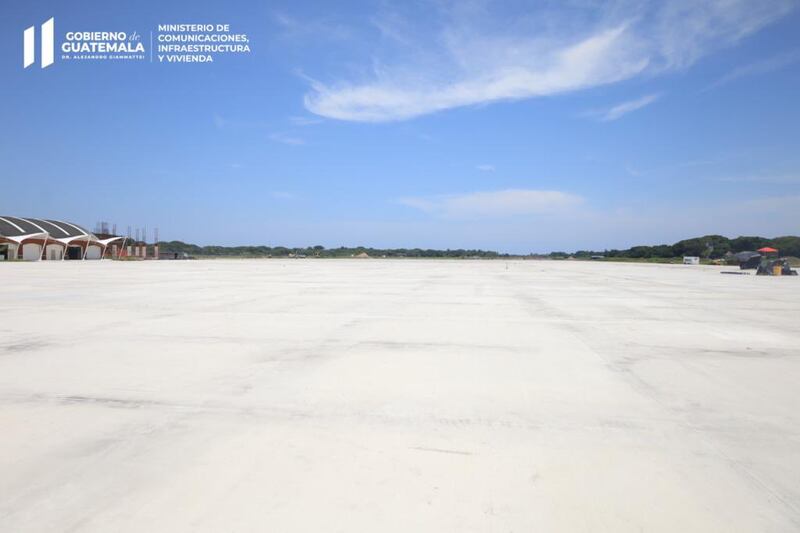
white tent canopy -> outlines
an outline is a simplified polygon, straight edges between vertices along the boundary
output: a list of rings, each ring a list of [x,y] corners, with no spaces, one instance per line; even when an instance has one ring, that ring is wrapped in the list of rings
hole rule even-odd
[[[64,259],[67,255],[67,248],[74,246],[79,246],[83,249],[82,258],[102,259],[105,255],[105,251],[108,245],[123,238],[117,236],[101,239],[77,225],[65,221],[7,216],[0,216],[0,240],[14,244],[25,252],[23,257],[28,260],[41,259],[41,251],[46,250],[53,245],[63,246],[63,253],[50,255]],[[39,254],[34,253],[33,246],[39,246]],[[28,241],[42,241],[41,243]]]

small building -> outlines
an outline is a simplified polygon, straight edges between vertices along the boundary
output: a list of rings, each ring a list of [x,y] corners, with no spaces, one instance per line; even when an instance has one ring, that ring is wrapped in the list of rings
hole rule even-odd
[[[158,260],[185,260],[192,259],[194,258],[185,252],[161,251],[158,254]]]

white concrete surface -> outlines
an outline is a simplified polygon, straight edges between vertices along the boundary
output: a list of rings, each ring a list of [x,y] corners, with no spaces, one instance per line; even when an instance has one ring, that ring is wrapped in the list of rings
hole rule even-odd
[[[560,262],[328,260],[246,260],[179,262],[49,262],[0,264],[0,532],[74,531],[479,532],[790,532],[800,528],[800,279],[720,275],[719,268]]]

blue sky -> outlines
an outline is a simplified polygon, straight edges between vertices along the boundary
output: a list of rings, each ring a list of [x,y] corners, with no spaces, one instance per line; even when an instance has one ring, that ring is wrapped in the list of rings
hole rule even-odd
[[[667,242],[707,233],[779,235],[800,234],[800,11],[793,1],[555,2],[197,2],[181,2],[4,2],[0,10],[0,211],[6,214],[66,219],[92,227],[99,220],[160,229],[161,237],[205,244],[364,245],[395,247],[479,247],[515,252],[609,248]],[[22,30],[55,16],[57,42],[66,30],[115,30],[147,32],[164,23],[227,23],[250,38],[251,54],[220,57],[211,65],[58,61],[48,69],[22,68]]]

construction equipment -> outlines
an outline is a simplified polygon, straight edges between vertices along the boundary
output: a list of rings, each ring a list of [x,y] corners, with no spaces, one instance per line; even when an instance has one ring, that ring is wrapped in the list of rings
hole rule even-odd
[[[797,271],[790,268],[788,261],[785,259],[777,258],[779,259],[765,259],[761,261],[756,273],[758,275],[781,276],[794,276],[799,275]]]
[[[757,269],[760,265],[762,256],[757,252],[747,251],[743,251],[738,253],[734,256],[739,263],[739,266],[741,270]]]

